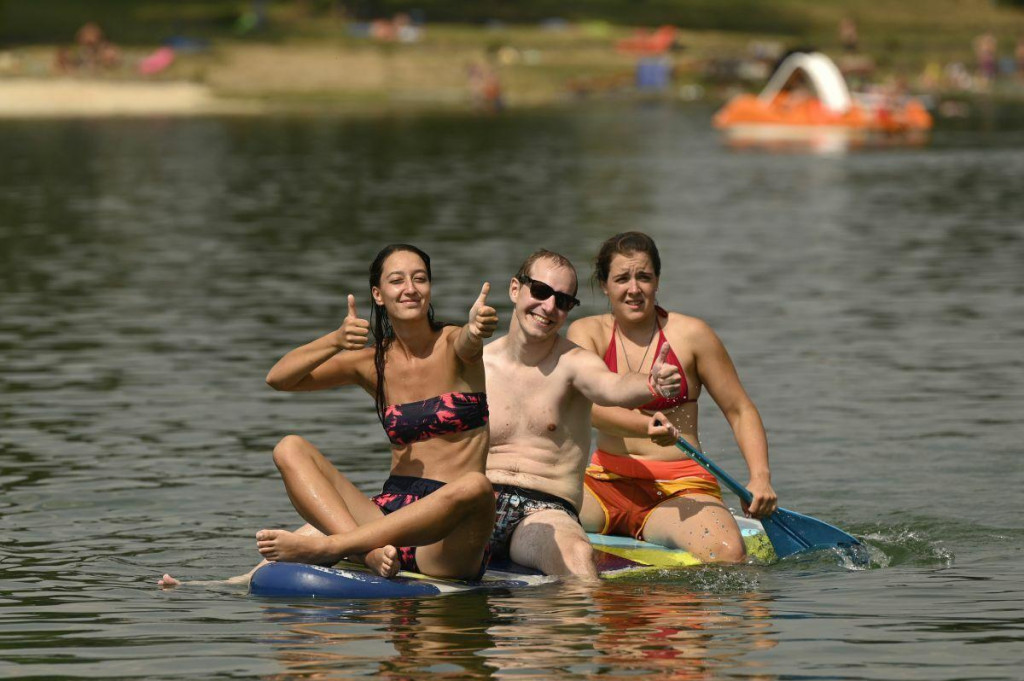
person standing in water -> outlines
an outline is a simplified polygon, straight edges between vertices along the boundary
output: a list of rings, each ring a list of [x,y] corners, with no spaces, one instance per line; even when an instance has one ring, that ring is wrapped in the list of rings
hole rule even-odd
[[[595,405],[591,416],[598,433],[597,447],[587,468],[581,520],[587,531],[632,537],[691,552],[704,562],[743,562],[746,554],[739,528],[723,502],[717,480],[673,446],[680,435],[699,449],[697,398],[705,388],[722,411],[730,425],[748,467],[753,500],[745,512],[760,519],[777,509],[777,496],[771,485],[766,434],[758,411],[744,389],[724,345],[708,324],[697,318],[663,310],[656,302],[661,265],[658,249],[649,235],[628,231],[605,240],[595,261],[595,278],[609,301],[610,313],[581,318],[570,326],[567,338],[602,357],[607,368],[620,374],[645,373],[663,346],[672,346],[666,361],[678,367],[683,377],[681,394],[669,399],[657,398],[633,410]]]

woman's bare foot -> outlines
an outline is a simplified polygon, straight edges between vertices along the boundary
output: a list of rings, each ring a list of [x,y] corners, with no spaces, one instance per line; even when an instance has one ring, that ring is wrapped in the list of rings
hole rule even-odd
[[[274,561],[307,563],[321,565],[332,565],[342,558],[331,548],[328,537],[303,535],[283,530],[271,530],[263,529],[256,534],[258,552],[267,560]]]
[[[210,585],[239,585],[248,586],[252,575],[257,569],[267,563],[263,561],[249,572],[244,574],[235,576],[224,580],[191,580],[187,582],[183,582],[166,573],[158,580],[157,585],[162,589],[170,589],[184,584],[209,586]]]
[[[390,578],[396,575],[400,568],[400,562],[398,556],[398,551],[393,545],[389,545],[372,550],[365,555],[363,560],[366,566],[370,568],[382,577]]]
[[[164,574],[163,577],[158,580],[157,585],[162,589],[166,589],[173,588],[180,585],[182,582],[173,577],[168,574]]]

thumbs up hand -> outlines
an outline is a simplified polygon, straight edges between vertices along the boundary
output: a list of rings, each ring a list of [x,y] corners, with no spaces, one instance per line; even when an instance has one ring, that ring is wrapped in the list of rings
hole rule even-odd
[[[679,368],[672,364],[667,364],[666,359],[671,346],[666,342],[662,346],[653,364],[648,381],[648,386],[653,396],[664,398],[672,398],[678,396],[681,392],[681,377]]]
[[[486,303],[486,298],[490,289],[490,282],[485,282],[482,286],[480,293],[469,312],[469,332],[475,337],[482,340],[492,336],[498,324],[498,317],[495,309]]]
[[[355,295],[348,294],[348,312],[337,334],[337,346],[343,350],[359,350],[366,346],[369,336],[369,322],[359,317],[356,308]]]

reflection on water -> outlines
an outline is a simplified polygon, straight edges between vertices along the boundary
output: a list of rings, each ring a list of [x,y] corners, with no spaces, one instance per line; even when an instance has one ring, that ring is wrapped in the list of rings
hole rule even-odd
[[[1024,277],[1022,126],[939,127],[929,147],[824,157],[729,152],[709,129],[709,110],[653,106],[478,118],[438,117],[365,120],[305,118],[3,122],[0,128],[0,632],[10,643],[0,661],[2,676],[191,677],[423,677],[823,676],[927,678],[1010,677],[1024,579],[1013,557],[1024,537],[1005,494],[1024,486],[1016,428],[1024,401]],[[414,241],[433,255],[438,314],[461,321],[484,279],[500,291],[523,258],[538,245],[565,252],[586,276],[597,244],[628,227],[650,232],[662,249],[661,304],[708,319],[724,340],[769,428],[774,484],[785,507],[825,519],[867,540],[881,569],[853,573],[818,559],[763,568],[703,569],[586,589],[566,585],[502,594],[395,603],[284,606],[213,588],[156,592],[152,583],[166,569],[187,578],[217,578],[246,571],[257,559],[251,535],[260,527],[299,524],[269,457],[275,441],[293,431],[312,440],[367,493],[383,481],[390,454],[369,399],[356,389],[287,396],[266,389],[262,377],[282,352],[337,325],[349,291],[366,300],[366,264],[385,241]],[[724,420],[705,397],[701,437],[714,459],[739,478],[744,470]],[[605,309],[598,290],[582,285],[583,315]]]
[[[616,676],[655,675],[681,679],[703,679],[718,678],[722,672],[752,674],[762,673],[765,668],[753,661],[743,661],[752,651],[771,649],[777,644],[772,631],[770,600],[763,594],[737,592],[724,596],[688,592],[662,584],[632,589],[603,588],[594,595],[601,628],[595,646],[608,673]]]
[[[296,675],[327,679],[350,678],[354,671],[388,679],[435,678],[575,678],[581,673],[611,678],[713,679],[723,670],[758,675],[763,671],[757,662],[743,660],[752,651],[769,650],[777,645],[771,623],[771,604],[763,594],[739,592],[726,596],[694,593],[660,585],[586,587],[569,584],[524,597],[471,594],[447,598],[313,607],[267,606],[263,615],[280,629],[271,644],[289,679]]]
[[[442,678],[491,678],[497,669],[482,653],[495,647],[495,639],[490,632],[496,617],[487,597],[475,596],[368,603],[342,608],[331,606],[303,609],[277,607],[266,610],[267,617],[287,633],[276,637],[273,650],[288,674],[316,674],[317,678],[350,678],[354,669],[381,678],[416,678],[425,673]]]

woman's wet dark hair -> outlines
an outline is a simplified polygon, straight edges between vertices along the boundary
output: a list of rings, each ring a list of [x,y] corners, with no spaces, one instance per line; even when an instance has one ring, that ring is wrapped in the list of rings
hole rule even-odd
[[[650,236],[638,231],[630,231],[615,235],[606,240],[601,246],[594,262],[594,280],[601,284],[607,282],[610,272],[610,264],[615,255],[631,255],[637,253],[645,253],[650,259],[656,276],[660,276],[661,266],[660,256],[656,244]]]
[[[371,293],[371,326],[376,342],[374,360],[377,381],[375,393],[376,411],[383,425],[387,405],[385,393],[384,371],[386,363],[386,352],[395,336],[385,307],[376,303]],[[384,263],[389,256],[397,252],[404,251],[416,254],[424,263],[428,281],[432,281],[430,258],[423,250],[408,244],[392,244],[385,247],[377,254],[370,267],[369,274],[369,287],[380,287]],[[432,303],[428,310],[428,319],[431,329],[436,331],[442,328],[445,324],[435,321]]]

